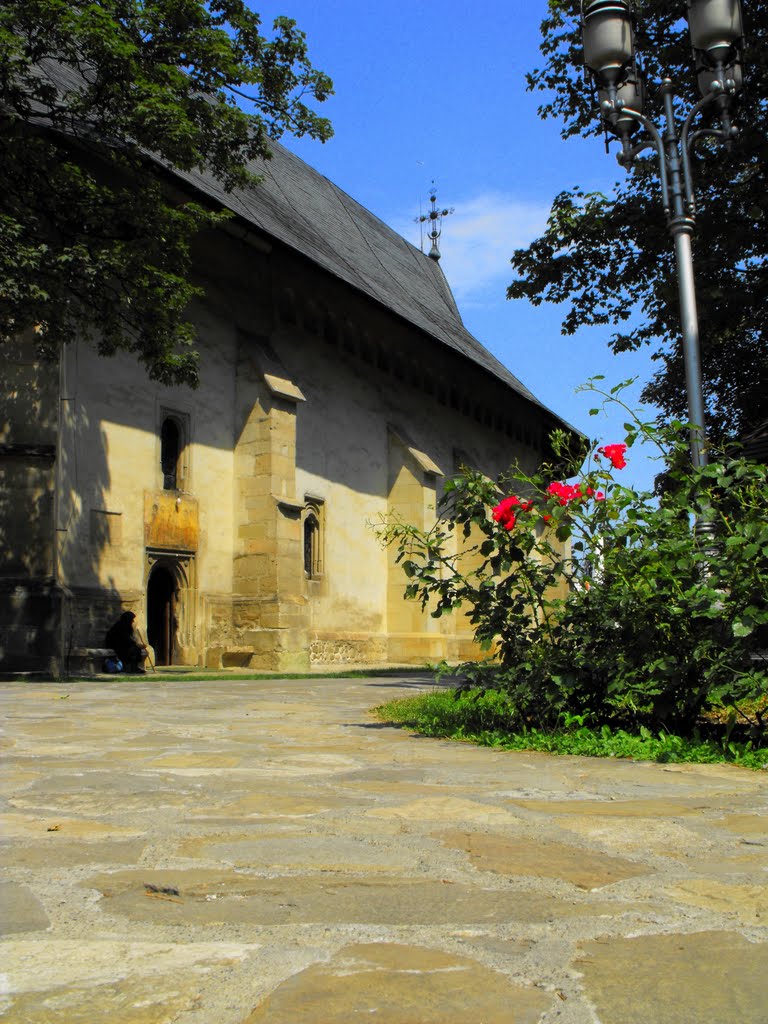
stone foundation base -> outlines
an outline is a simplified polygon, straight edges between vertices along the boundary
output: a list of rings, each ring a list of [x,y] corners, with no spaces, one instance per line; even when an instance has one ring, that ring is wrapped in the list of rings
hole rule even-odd
[[[482,656],[469,635],[441,633],[362,633],[347,631],[309,631],[297,625],[302,607],[286,604],[283,628],[259,628],[255,621],[238,622],[239,628],[227,627],[233,609],[227,600],[215,601],[216,616],[209,634],[204,627],[197,643],[180,647],[174,660],[179,664],[215,670],[239,668],[281,673],[305,673],[312,669],[357,668],[397,666],[424,667],[444,661],[454,664]],[[52,580],[0,579],[0,673],[10,674],[25,673],[54,678],[101,672],[104,634],[124,610],[142,611],[143,595],[138,592],[120,594],[97,588],[63,588]]]
[[[386,636],[335,632],[333,633],[314,633],[310,639],[309,652],[311,666],[362,665],[380,666],[387,664]]]
[[[451,664],[480,657],[481,653],[471,637],[432,633],[364,634],[337,632],[314,632],[310,640],[310,663],[313,668],[341,666],[369,667],[406,666],[423,667],[445,661]]]
[[[50,678],[59,678],[62,672],[69,593],[52,579],[0,578],[0,674],[13,675],[19,673],[38,675]]]

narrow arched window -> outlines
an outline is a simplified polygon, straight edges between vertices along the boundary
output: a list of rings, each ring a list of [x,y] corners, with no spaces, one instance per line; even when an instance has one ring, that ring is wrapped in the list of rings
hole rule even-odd
[[[305,575],[311,578],[320,574],[320,526],[318,518],[315,512],[311,511],[306,514],[303,525],[304,565]]]
[[[167,417],[162,421],[161,434],[161,469],[163,477],[163,490],[177,490],[178,484],[180,457],[183,445],[180,424],[173,417]]]

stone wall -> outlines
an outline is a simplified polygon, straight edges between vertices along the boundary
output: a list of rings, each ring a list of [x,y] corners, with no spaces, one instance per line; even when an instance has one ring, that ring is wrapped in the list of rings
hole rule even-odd
[[[66,594],[60,589],[55,562],[56,510],[56,478],[60,462],[59,439],[59,366],[37,361],[33,335],[3,346],[2,387],[0,391],[0,671],[54,672],[61,656]]]
[[[393,512],[424,528],[433,523],[445,476],[454,473],[458,445],[465,461],[494,477],[516,459],[532,470],[542,457],[544,422],[523,400],[403,323],[304,265],[278,275],[278,280],[291,280],[290,294],[276,290],[276,317],[271,342],[288,375],[300,388],[305,400],[296,409],[296,497],[321,508],[323,527],[323,571],[318,579],[304,579],[313,636],[334,635],[342,624],[378,641],[386,663],[419,664],[477,654],[465,615],[434,619],[415,603],[403,601],[405,578],[392,553],[381,547],[371,526]],[[343,656],[353,663],[362,659],[341,641],[339,646],[314,644],[312,664],[338,663]]]
[[[146,633],[149,587],[155,567],[164,566],[175,582],[174,660],[216,668],[234,665],[276,671],[306,671],[310,666],[412,664],[462,659],[476,654],[465,615],[435,619],[402,596],[406,579],[371,527],[392,513],[425,529],[433,523],[445,476],[455,471],[459,446],[463,460],[494,477],[516,459],[531,470],[542,457],[548,414],[513,394],[508,387],[286,249],[210,235],[204,248],[206,297],[190,311],[200,331],[201,385],[197,392],[155,384],[129,353],[102,360],[85,344],[71,346],[62,365],[60,403],[57,372],[40,369],[24,352],[18,358],[16,396],[0,418],[0,439],[18,438],[39,448],[0,459],[5,485],[0,500],[0,528],[7,532],[5,563],[0,562],[0,610],[18,633],[15,650],[28,649],[32,615],[19,590],[35,580],[34,615],[46,624],[39,634],[46,658],[63,666],[66,649],[100,647],[107,627],[126,607],[136,612],[139,628]],[[184,436],[175,489],[167,490],[161,459],[161,424],[171,415]],[[306,525],[312,515],[314,554],[306,563]],[[22,377],[37,401],[20,401]],[[0,646],[10,643],[7,625]]]
[[[358,634],[337,632],[325,634],[311,634],[309,650],[312,667],[355,666],[381,666],[389,662],[386,637],[381,635]]]

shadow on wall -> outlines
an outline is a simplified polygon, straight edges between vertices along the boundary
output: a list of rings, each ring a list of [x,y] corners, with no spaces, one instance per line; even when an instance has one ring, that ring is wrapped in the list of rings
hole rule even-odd
[[[33,337],[27,337],[2,347],[4,372],[0,394],[0,670],[59,675],[69,650],[83,633],[91,645],[95,634],[102,644],[104,629],[80,628],[80,600],[61,577],[57,552],[70,543],[70,531],[77,522],[79,562],[86,591],[99,589],[104,594],[103,583],[99,588],[99,566],[108,535],[106,528],[97,527],[82,538],[83,509],[89,506],[102,507],[109,482],[104,434],[78,409],[76,376],[71,383],[75,394],[60,394],[60,366],[37,361]],[[78,495],[78,458],[87,451],[89,493]],[[107,600],[112,618],[119,603],[116,594]]]
[[[105,633],[123,610],[121,599],[112,576],[105,577],[102,568],[104,557],[110,548],[119,549],[122,544],[122,515],[109,510],[110,475],[108,441],[101,417],[93,412],[82,393],[81,360],[94,359],[94,352],[85,344],[76,344],[70,348],[62,377],[61,436],[58,470],[58,496],[57,511],[58,577],[67,591],[67,612],[63,626],[63,654],[66,669],[75,649],[104,646]]]
[[[109,479],[107,464],[107,442],[104,432],[95,424],[92,429],[81,421],[78,440],[89,454],[89,468],[91,480],[88,496],[91,507],[87,507],[73,482],[62,488],[62,504],[79,505],[76,520],[63,518],[59,534],[59,551],[62,565],[76,568],[76,584],[68,579],[69,613],[65,628],[65,653],[68,669],[72,652],[79,648],[104,647],[106,632],[124,609],[120,594],[111,575],[105,577],[101,569],[102,560],[107,549],[120,543],[122,538],[122,517],[104,510],[104,499]],[[95,482],[93,475],[98,464],[99,482]],[[64,461],[73,454],[65,451]]]
[[[57,437],[58,370],[51,366],[41,367],[35,362],[33,338],[3,345],[3,375],[0,396],[0,668],[11,670],[48,671],[60,645],[63,603],[55,584],[53,557],[54,491]]]

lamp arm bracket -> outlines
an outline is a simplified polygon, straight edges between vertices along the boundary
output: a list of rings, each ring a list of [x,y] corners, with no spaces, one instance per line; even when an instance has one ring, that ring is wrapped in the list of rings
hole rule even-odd
[[[691,133],[688,140],[689,146],[689,152],[692,152],[698,139],[705,137],[714,137],[727,142],[731,138],[731,134],[723,129],[700,129]]]
[[[711,92],[694,104],[684,121],[681,130],[681,143],[684,149],[687,148],[689,134],[692,122],[702,109],[708,106],[718,98],[722,94],[719,92]]]
[[[638,122],[645,130],[651,138],[651,142],[641,144],[633,149],[638,152],[646,148],[655,148],[658,156],[659,175],[662,194],[662,199],[665,216],[669,216],[671,208],[670,196],[664,144],[660,132],[651,120],[640,113],[627,106],[621,106],[621,113]]]
[[[701,130],[690,133],[691,124],[700,111],[716,100],[719,94],[715,92],[711,93],[697,102],[691,109],[684,121],[681,129],[680,142],[681,161],[685,192],[685,200],[689,213],[695,213],[695,197],[690,162],[690,154],[697,139],[706,134],[714,133],[714,130]]]
[[[656,149],[655,144],[650,141],[638,144],[632,147],[622,151],[617,154],[617,161],[624,166],[629,166],[640,153],[647,149]]]

